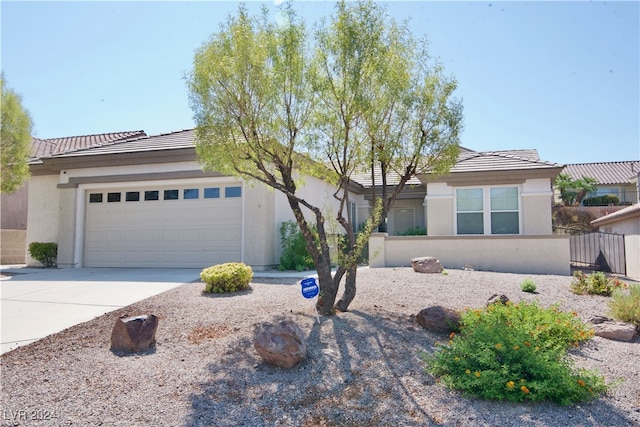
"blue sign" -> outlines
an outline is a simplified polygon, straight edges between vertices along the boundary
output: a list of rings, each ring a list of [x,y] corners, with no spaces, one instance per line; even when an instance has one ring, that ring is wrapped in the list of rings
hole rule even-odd
[[[313,298],[319,294],[319,288],[316,282],[316,278],[308,278],[301,281],[301,285],[302,289],[301,290],[304,297],[309,299]]]

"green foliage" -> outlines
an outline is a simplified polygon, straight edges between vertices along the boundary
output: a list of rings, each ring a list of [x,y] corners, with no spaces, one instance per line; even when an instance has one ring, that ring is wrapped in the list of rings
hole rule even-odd
[[[426,229],[424,228],[419,227],[415,227],[402,232],[398,233],[399,236],[411,236],[426,235]]]
[[[56,266],[57,256],[57,243],[49,242],[45,243],[37,242],[31,242],[28,247],[29,255],[34,259],[40,262],[43,266],[48,268]]]
[[[203,269],[200,274],[200,278],[205,284],[205,292],[212,293],[228,293],[246,289],[249,287],[253,274],[251,267],[244,264],[245,263],[228,263],[220,264]]]
[[[451,334],[449,344],[440,346],[432,355],[424,355],[428,371],[446,385],[470,395],[492,400],[523,401],[550,401],[564,405],[593,399],[608,389],[603,377],[594,371],[575,368],[566,354],[568,348],[590,338],[594,333],[573,314],[562,312],[557,307],[541,308],[535,303],[520,302],[516,304],[493,304],[483,310],[468,310],[462,314],[460,335]]]
[[[314,268],[315,264],[307,249],[304,237],[295,221],[286,221],[281,223],[280,230],[282,253],[279,268],[281,270],[293,270],[302,271]]]
[[[615,290],[625,287],[626,285],[617,279],[609,278],[602,272],[597,272],[586,275],[580,271],[576,271],[573,276],[575,276],[570,285],[571,291],[576,294],[581,295],[589,294],[594,295],[611,296]]]
[[[564,173],[560,173],[554,180],[554,186],[560,193],[560,197],[566,207],[567,206],[580,205],[585,195],[596,190],[597,179],[584,176],[578,179],[575,179],[568,174]]]
[[[522,291],[527,292],[535,292],[537,287],[536,286],[535,282],[530,278],[526,278],[521,282],[520,286]]]
[[[613,194],[609,194],[607,195],[597,196],[586,198],[582,202],[584,206],[601,206],[616,205],[616,206],[620,204],[620,200],[618,196]]]
[[[29,169],[28,162],[31,150],[32,121],[30,115],[23,107],[20,95],[5,85],[5,79],[3,73],[0,77],[0,86],[1,90],[0,97],[0,160],[1,164],[0,171],[0,193],[11,193],[21,187],[29,176]]]
[[[622,288],[627,288],[626,290],[622,289],[618,289],[614,291],[612,299],[609,303],[610,313],[617,320],[633,324],[637,327],[640,327],[640,284],[634,284],[628,287],[623,284]]]

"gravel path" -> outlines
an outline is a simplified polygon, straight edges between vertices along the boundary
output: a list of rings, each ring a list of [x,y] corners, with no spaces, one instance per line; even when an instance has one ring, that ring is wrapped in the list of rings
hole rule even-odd
[[[609,382],[622,381],[608,395],[589,403],[567,407],[550,404],[516,404],[468,399],[436,383],[434,378],[425,373],[419,351],[433,352],[436,341],[444,337],[424,331],[411,317],[427,306],[438,304],[454,308],[482,307],[493,293],[506,294],[512,301],[537,299],[543,307],[559,302],[564,310],[575,310],[584,321],[592,314],[607,315],[607,297],[574,295],[568,291],[571,277],[450,270],[447,275],[415,274],[410,268],[362,269],[358,277],[358,293],[349,311],[317,322],[312,302],[301,297],[299,284],[291,279],[255,279],[250,290],[233,295],[204,296],[202,283],[187,284],[0,356],[2,425],[147,426],[415,426],[441,425],[450,426],[611,426],[640,425],[640,339],[630,343],[615,342],[596,337],[571,355],[579,366],[599,369]],[[251,344],[254,335],[265,323],[283,319],[294,319],[308,335],[308,358],[288,371],[263,363]],[[153,313],[160,317],[156,348],[144,354],[120,357],[109,351],[111,329],[119,316]],[[523,293],[518,285],[528,276],[536,282],[538,294]]]

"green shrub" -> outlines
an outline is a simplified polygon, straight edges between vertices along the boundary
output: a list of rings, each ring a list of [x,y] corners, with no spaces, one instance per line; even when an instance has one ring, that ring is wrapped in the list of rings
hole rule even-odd
[[[416,227],[398,233],[398,236],[409,236],[426,235],[426,228]]]
[[[583,206],[601,206],[616,205],[616,206],[620,204],[620,200],[618,196],[613,194],[609,194],[607,195],[597,196],[586,198],[582,201]]]
[[[571,283],[571,291],[576,294],[581,295],[589,294],[594,295],[610,296],[616,289],[620,289],[626,286],[626,285],[617,279],[608,278],[603,272],[596,272],[585,276],[581,271],[576,271],[574,274],[574,278]]]
[[[212,293],[227,293],[247,289],[252,278],[253,274],[251,267],[241,263],[225,263],[203,269],[200,275],[201,280],[205,283],[205,292]]]
[[[38,242],[33,242],[29,244],[28,249],[30,256],[34,259],[40,262],[43,266],[48,268],[56,266],[57,258],[57,243],[51,242],[44,243]]]
[[[536,286],[535,282],[530,278],[526,278],[521,282],[520,286],[522,291],[527,292],[535,292],[537,287]]]
[[[566,354],[568,348],[590,338],[594,334],[575,314],[562,312],[557,307],[541,308],[535,303],[521,302],[517,304],[494,304],[481,310],[467,310],[462,315],[460,335],[451,334],[448,345],[440,345],[433,354],[423,356],[427,364],[426,370],[448,386],[462,391],[466,394],[492,400],[523,401],[552,401],[563,405],[593,399],[608,389],[602,376],[595,371],[575,368]]]
[[[307,250],[305,240],[303,235],[295,221],[281,222],[280,231],[282,251],[279,268],[281,270],[294,270],[301,271],[313,269],[315,265],[312,258]]]
[[[619,289],[614,292],[612,300],[609,302],[610,314],[617,320],[633,324],[637,327],[640,327],[640,284],[635,284],[630,286],[629,286],[627,290]]]

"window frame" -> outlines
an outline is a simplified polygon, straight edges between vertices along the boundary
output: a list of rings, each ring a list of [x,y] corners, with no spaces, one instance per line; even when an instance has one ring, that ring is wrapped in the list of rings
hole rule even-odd
[[[499,184],[498,185],[476,186],[462,186],[454,188],[453,215],[453,222],[455,235],[464,236],[488,236],[519,235],[523,235],[522,210],[522,189],[520,184]],[[492,233],[492,213],[512,213],[517,211],[512,209],[503,210],[499,209],[493,210],[491,204],[491,190],[500,188],[515,188],[517,193],[516,197],[517,201],[517,210],[518,229],[517,233]],[[482,189],[482,211],[458,211],[458,190],[464,190],[467,189]],[[482,213],[483,233],[458,233],[458,213]]]

